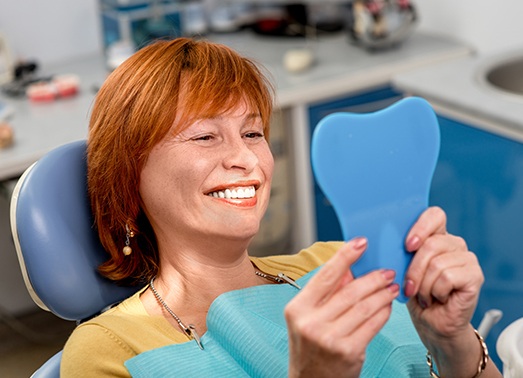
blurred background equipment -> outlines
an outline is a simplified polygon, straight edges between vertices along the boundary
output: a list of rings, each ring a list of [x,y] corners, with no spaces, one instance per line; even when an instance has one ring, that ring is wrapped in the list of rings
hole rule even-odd
[[[411,34],[417,21],[417,16],[415,8],[410,0],[353,0],[352,7],[349,30],[349,35],[356,44],[369,49],[381,49],[395,46],[402,42]]]
[[[7,42],[6,38],[0,33],[0,85],[8,82],[12,80],[13,70],[13,62],[12,55]]]

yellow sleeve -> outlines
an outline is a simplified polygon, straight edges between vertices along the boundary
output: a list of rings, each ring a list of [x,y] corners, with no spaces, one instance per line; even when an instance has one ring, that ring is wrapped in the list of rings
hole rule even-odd
[[[136,355],[131,349],[109,330],[101,326],[94,324],[87,324],[77,327],[66,343],[63,352],[60,369],[60,375],[62,378],[77,377],[95,377],[99,378],[108,377],[131,377],[123,363]]]

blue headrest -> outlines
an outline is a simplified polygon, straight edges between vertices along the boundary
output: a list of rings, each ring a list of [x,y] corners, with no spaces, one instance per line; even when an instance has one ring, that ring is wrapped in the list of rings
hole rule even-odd
[[[41,307],[52,312],[63,319],[80,321],[92,317],[107,307],[122,300],[137,291],[138,287],[122,287],[103,277],[97,271],[97,267],[110,256],[103,248],[93,227],[93,220],[87,195],[86,176],[86,141],[78,141],[56,148],[47,154],[26,171],[17,184],[11,202],[11,222],[14,239],[25,282],[34,301]]]

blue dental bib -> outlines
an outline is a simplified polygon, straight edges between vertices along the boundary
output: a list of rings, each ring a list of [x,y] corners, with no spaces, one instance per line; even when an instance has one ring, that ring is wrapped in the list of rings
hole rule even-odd
[[[264,285],[226,293],[218,297],[211,306],[207,318],[208,331],[201,338],[204,349],[200,350],[194,339],[185,343],[171,345],[145,352],[127,361],[125,365],[134,378],[156,377],[288,377],[288,340],[286,324],[283,313],[284,306],[300,291],[290,285]],[[367,358],[360,377],[414,377],[425,376],[429,373],[425,360],[425,350],[412,324],[406,306],[400,303],[394,303],[391,317],[385,326],[369,345],[367,351]],[[296,281],[302,288],[317,270]]]

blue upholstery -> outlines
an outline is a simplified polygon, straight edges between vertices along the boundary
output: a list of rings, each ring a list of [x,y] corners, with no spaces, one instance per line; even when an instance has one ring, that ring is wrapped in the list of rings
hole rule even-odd
[[[396,282],[401,285],[412,254],[405,251],[404,241],[408,231],[416,219],[428,205],[430,185],[438,157],[440,140],[438,119],[429,103],[421,98],[411,97],[401,100],[385,109],[372,113],[361,114],[349,113],[334,113],[322,119],[314,131],[311,144],[312,167],[318,184],[333,207],[338,218],[345,241],[357,236],[368,237],[368,249],[353,267],[353,273],[357,276],[376,269],[385,268],[394,269],[397,273]],[[401,294],[398,300],[407,301],[406,297]]]
[[[14,191],[11,202],[11,225],[16,248],[26,285],[34,301],[41,307],[64,319],[80,322],[97,314],[107,307],[124,299],[137,291],[138,287],[122,287],[102,277],[97,271],[97,266],[107,259],[108,255],[104,250],[93,227],[93,221],[87,196],[86,183],[86,141],[77,141],[59,147],[48,153],[27,170],[20,179]],[[60,355],[56,355],[50,363],[59,363]],[[53,371],[46,364],[45,371]]]
[[[53,356],[42,365],[30,378],[60,378],[60,365],[62,354],[62,350]]]

